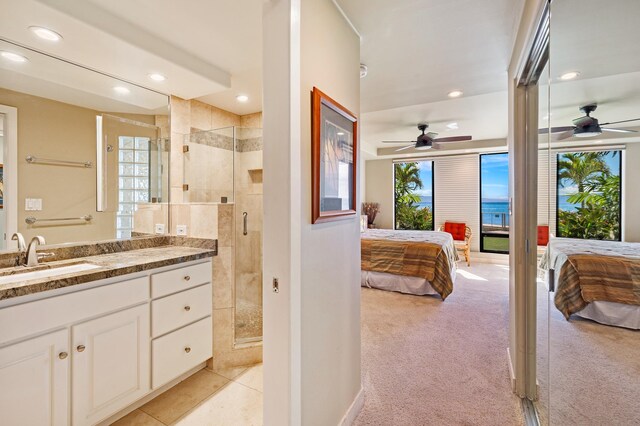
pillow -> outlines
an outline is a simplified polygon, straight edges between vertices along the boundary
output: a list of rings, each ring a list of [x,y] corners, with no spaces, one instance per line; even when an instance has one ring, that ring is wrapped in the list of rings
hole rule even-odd
[[[450,233],[455,241],[465,241],[466,223],[445,222],[444,231]]]
[[[547,225],[541,225],[537,227],[537,245],[542,246],[547,246],[547,245],[549,241],[549,226]]]

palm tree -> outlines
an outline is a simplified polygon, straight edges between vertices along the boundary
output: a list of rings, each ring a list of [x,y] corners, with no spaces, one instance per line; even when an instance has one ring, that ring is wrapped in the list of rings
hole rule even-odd
[[[584,193],[586,188],[590,181],[601,174],[609,174],[609,168],[603,159],[609,152],[579,152],[577,153],[567,153],[562,155],[558,162],[558,181],[561,187],[565,187],[567,183],[576,185],[579,194]],[[585,201],[581,199],[581,207],[585,208]]]
[[[423,189],[423,183],[419,174],[419,167],[417,162],[409,162],[407,163],[400,163],[395,165],[395,192],[396,202],[400,201],[409,204],[418,203],[420,200],[419,196],[413,193],[418,189]]]
[[[410,162],[408,163],[399,163],[394,166],[395,180],[395,213],[396,229],[427,230],[433,228],[433,218],[431,210],[428,207],[418,208],[418,204],[421,200],[419,195],[414,192],[423,188],[423,183],[420,177],[420,170],[417,162]]]

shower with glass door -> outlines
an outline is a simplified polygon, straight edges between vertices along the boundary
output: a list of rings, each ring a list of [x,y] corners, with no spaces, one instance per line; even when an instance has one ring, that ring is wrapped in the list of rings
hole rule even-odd
[[[235,128],[234,184],[235,190],[235,266],[234,270],[235,284],[235,344],[245,344],[262,341],[262,323],[263,319],[262,298],[262,275],[263,202],[262,170],[263,158],[262,130],[253,128]]]
[[[220,288],[231,288],[234,323],[235,346],[259,344],[262,340],[262,246],[263,202],[262,179],[263,149],[262,129],[236,126],[204,131],[195,129],[185,138],[184,157],[184,194],[183,201],[205,215],[213,211],[217,212],[216,220],[219,255],[227,261],[227,256],[231,257],[230,264],[223,269],[230,271],[218,276]]]

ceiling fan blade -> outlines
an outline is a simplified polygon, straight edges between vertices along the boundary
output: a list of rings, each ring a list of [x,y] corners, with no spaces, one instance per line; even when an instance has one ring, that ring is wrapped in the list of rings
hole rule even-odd
[[[552,139],[555,141],[558,141],[570,138],[571,137],[574,135],[574,131],[572,127],[571,130],[568,130],[562,133],[555,135],[556,136]]]
[[[561,127],[543,128],[539,129],[539,134],[545,134],[549,132],[552,133],[558,133],[563,132],[572,131],[576,128],[573,126],[563,126],[565,127]]]
[[[415,141],[382,141],[382,143],[401,143],[405,144],[410,143],[415,143]]]
[[[637,119],[633,119],[623,120],[614,122],[610,122],[599,124],[602,126],[610,125],[615,124],[625,123],[627,122],[640,121],[640,118],[635,118]]]
[[[415,147],[415,144],[412,143],[412,144],[405,146],[395,150],[395,152],[401,151],[411,148]]]
[[[434,132],[427,132],[425,136],[430,139],[435,139],[437,137],[438,133]]]
[[[629,129],[621,129],[605,128],[601,128],[602,131],[610,132],[625,133],[638,133],[638,131]]]
[[[454,136],[452,137],[448,137],[435,139],[432,141],[438,143],[447,142],[455,142],[468,141],[472,140],[472,136]]]

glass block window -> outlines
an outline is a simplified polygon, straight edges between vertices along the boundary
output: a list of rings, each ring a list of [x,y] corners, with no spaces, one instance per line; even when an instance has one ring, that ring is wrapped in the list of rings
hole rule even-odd
[[[121,136],[119,138],[118,171],[119,189],[118,193],[119,199],[119,206],[116,218],[116,238],[130,238],[133,228],[133,218],[137,203],[145,203],[150,201],[149,144],[149,138]]]

